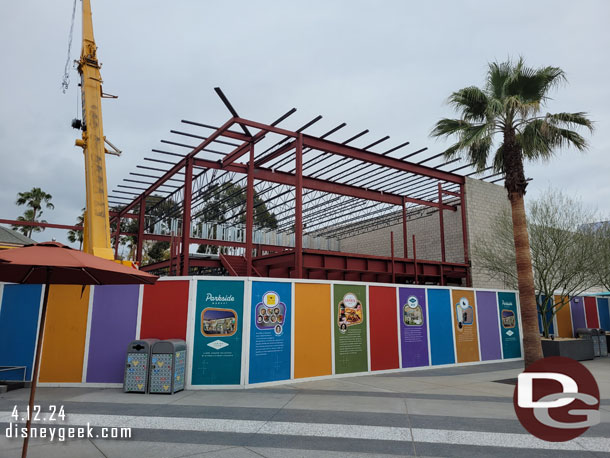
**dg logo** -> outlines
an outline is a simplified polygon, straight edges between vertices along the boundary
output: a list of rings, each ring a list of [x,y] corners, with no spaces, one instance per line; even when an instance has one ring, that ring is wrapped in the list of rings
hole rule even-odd
[[[531,364],[519,376],[513,399],[516,414],[523,427],[533,435],[543,440],[555,442],[564,442],[580,436],[589,428],[600,422],[599,408],[600,404],[599,388],[593,376],[585,366],[575,360],[564,357],[548,357]]]

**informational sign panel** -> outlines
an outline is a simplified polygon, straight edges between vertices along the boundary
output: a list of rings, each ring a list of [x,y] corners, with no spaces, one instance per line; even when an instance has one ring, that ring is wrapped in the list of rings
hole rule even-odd
[[[476,291],[476,299],[478,318],[478,326],[481,354],[481,361],[502,359],[501,346],[501,337],[500,339],[497,299],[497,294],[493,291]]]
[[[453,317],[456,347],[457,359],[457,363],[479,361],[479,350],[477,326],[477,321],[475,305],[475,300],[473,291],[465,290],[452,290],[452,297]]]
[[[291,337],[291,316],[292,310],[291,283],[285,282],[252,281],[250,334],[249,383],[257,383],[290,379]]]
[[[227,385],[240,384],[241,378],[242,335],[243,319],[244,281],[230,281],[198,280],[197,285],[196,305],[194,319],[192,379],[192,385]]]
[[[426,293],[425,289],[421,288],[399,288],[399,298],[398,311],[400,319],[400,334],[401,338],[400,342],[402,355],[402,367],[416,367],[429,365],[427,320]]]
[[[519,325],[516,301],[516,294],[507,292],[498,292],[498,308],[500,319],[503,353],[505,359],[510,358],[517,358],[521,357],[521,351]],[[482,341],[481,346],[484,346]]]
[[[335,362],[335,374],[358,372],[364,372],[368,370],[367,341],[366,290],[366,285],[334,284],[333,289],[334,296],[333,303],[333,315]]]
[[[449,290],[443,289],[427,289],[428,301],[428,309],[430,335],[431,361],[432,365],[436,365],[451,364],[455,363],[454,350],[454,343],[452,326],[451,299]]]
[[[399,368],[399,360],[397,326],[396,287],[376,286],[369,286],[369,314],[371,370],[382,370],[395,369]]]

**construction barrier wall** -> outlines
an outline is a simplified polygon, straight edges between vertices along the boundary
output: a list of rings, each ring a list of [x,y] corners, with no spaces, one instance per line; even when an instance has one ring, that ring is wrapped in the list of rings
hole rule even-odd
[[[126,347],[132,340],[150,338],[187,340],[187,388],[236,387],[375,372],[419,369],[436,366],[522,358],[521,324],[517,292],[442,287],[334,281],[217,277],[174,277],[161,279],[152,286],[51,286],[46,328],[44,333],[39,383],[51,386],[118,386],[122,384]],[[0,366],[25,366],[30,380],[43,290],[41,286],[0,284]],[[571,336],[576,328],[596,325],[609,328],[608,298],[578,297],[557,314],[554,325],[560,336]]]

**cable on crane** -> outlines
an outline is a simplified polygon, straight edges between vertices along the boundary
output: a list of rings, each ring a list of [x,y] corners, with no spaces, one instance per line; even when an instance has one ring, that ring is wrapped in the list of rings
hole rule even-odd
[[[64,73],[61,85],[62,87],[62,92],[65,94],[69,86],[69,71],[68,69],[70,61],[71,50],[73,31],[75,20],[75,16],[77,0],[74,0],[72,15],[69,37],[67,59],[65,64]]]

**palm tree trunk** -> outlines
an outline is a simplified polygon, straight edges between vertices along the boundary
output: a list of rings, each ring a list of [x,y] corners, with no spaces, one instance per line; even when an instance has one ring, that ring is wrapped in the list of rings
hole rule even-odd
[[[526,367],[538,360],[543,358],[538,325],[538,316],[529,240],[527,229],[525,210],[523,195],[513,191],[510,196],[512,215],[514,240],[517,266],[518,286],[520,298],[523,333],[524,361]]]

